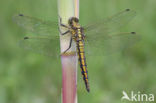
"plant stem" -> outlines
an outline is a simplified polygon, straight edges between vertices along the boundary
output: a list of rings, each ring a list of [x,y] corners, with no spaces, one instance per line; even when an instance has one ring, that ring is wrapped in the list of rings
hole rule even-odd
[[[67,51],[66,55],[61,55],[62,69],[62,103],[77,103],[77,61],[76,46],[75,42],[72,42],[72,44],[71,48]],[[59,16],[62,20],[62,23],[66,25],[68,25],[68,20],[69,18],[74,16],[77,17],[79,16],[79,0],[58,0],[58,12]],[[60,39],[61,53],[65,51],[69,46],[71,35],[72,34],[68,34],[61,36],[60,34]],[[66,32],[64,31],[68,30],[60,26],[61,32]]]

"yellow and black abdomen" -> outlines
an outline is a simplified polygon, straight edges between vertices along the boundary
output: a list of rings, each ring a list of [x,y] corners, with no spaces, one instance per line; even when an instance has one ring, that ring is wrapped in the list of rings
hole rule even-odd
[[[77,44],[77,50],[79,59],[80,69],[81,67],[81,72],[83,76],[84,81],[86,86],[87,91],[89,92],[90,91],[88,79],[88,74],[86,61],[84,47],[83,39],[82,38],[80,33],[78,36],[79,37],[77,41],[76,40]]]

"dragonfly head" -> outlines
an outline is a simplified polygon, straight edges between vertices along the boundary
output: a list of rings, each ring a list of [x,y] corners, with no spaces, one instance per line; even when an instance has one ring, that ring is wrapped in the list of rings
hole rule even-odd
[[[75,17],[71,17],[68,21],[68,24],[73,27],[77,27],[75,26],[79,23],[79,19]]]

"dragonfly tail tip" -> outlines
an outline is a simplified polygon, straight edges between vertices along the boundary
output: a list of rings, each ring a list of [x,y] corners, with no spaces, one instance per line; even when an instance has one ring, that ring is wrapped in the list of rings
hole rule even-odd
[[[88,94],[90,91],[90,89],[88,87],[87,90]]]

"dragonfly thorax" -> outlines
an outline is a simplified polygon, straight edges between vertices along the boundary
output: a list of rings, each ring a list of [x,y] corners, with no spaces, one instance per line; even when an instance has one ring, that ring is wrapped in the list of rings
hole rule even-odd
[[[83,28],[81,27],[79,23],[79,19],[75,17],[71,17],[68,21],[68,23],[70,27],[70,31],[72,35],[72,38],[76,41],[80,40],[84,40]]]

